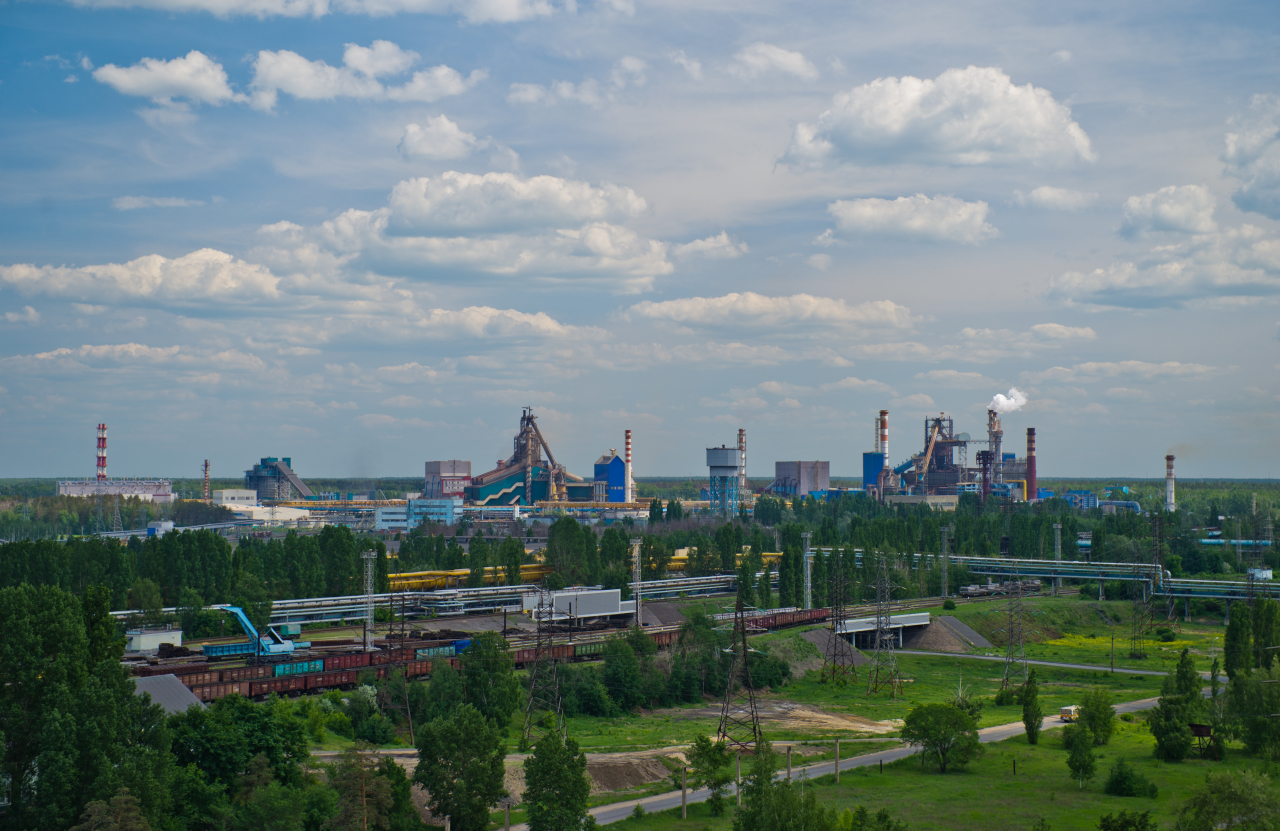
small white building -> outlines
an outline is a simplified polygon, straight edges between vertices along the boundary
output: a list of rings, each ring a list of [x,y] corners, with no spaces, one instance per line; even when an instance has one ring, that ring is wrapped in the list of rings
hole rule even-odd
[[[213,504],[229,506],[257,504],[257,492],[253,490],[241,489],[225,489],[223,490],[213,490],[212,495]]]
[[[170,628],[161,627],[126,630],[127,652],[152,653],[157,651],[162,643],[166,643],[181,647],[183,631],[179,628]]]

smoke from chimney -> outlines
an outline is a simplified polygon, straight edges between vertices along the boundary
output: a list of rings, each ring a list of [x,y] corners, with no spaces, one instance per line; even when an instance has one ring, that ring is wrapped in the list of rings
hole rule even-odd
[[[1026,394],[1015,387],[1011,387],[1007,396],[997,393],[986,408],[999,414],[1004,414],[1020,410],[1028,401]]]

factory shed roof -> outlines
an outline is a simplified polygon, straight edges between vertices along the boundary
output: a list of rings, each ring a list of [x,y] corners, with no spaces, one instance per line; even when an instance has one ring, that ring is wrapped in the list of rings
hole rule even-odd
[[[135,678],[135,694],[149,693],[153,702],[159,704],[168,715],[184,712],[193,704],[202,707],[202,703],[177,676],[169,674],[156,676]]]

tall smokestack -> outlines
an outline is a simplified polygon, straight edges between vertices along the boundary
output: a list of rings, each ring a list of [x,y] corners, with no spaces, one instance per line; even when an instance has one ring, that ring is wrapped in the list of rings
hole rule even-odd
[[[1166,499],[1165,510],[1171,512],[1176,510],[1175,492],[1174,455],[1168,455],[1165,457],[1166,463]]]
[[[97,460],[96,464],[97,476],[97,481],[105,481],[107,478],[107,425],[104,423],[99,423],[97,430]]]
[[[745,428],[740,428],[738,432],[738,441],[739,461],[738,482],[739,500],[741,501],[745,496],[747,488],[746,473],[746,449]]]
[[[885,454],[886,467],[889,462],[888,453],[889,434],[888,431],[888,410],[881,410],[879,414],[880,438],[878,452]]]
[[[1035,427],[1028,427],[1027,432],[1027,443],[1025,481],[1026,493],[1026,499],[1029,501],[1037,499],[1038,490],[1036,462]]]
[[[634,487],[632,473],[632,430],[626,429],[625,435],[624,502],[629,503],[634,502]]]
[[[992,464],[990,483],[999,483],[1003,481],[1002,474],[1002,427],[996,411],[988,409],[988,448],[992,454],[991,463]]]

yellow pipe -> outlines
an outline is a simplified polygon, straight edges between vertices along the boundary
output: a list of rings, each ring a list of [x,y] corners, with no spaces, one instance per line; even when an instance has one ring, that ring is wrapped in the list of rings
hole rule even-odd
[[[391,591],[418,591],[461,587],[465,585],[470,576],[470,569],[454,569],[388,574]],[[522,564],[520,568],[522,584],[536,583],[554,570],[543,564]],[[506,585],[506,571],[498,567],[485,567],[484,585]]]

